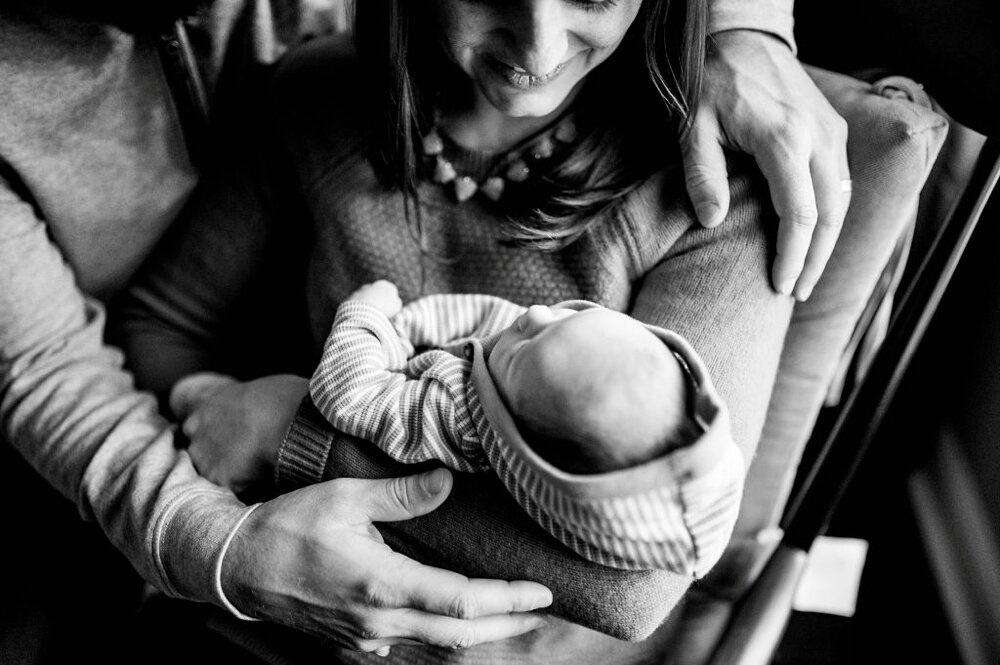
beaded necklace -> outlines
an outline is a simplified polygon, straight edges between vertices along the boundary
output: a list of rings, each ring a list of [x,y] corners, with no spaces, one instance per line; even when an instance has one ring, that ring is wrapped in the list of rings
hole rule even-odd
[[[467,201],[478,193],[495,202],[500,200],[512,189],[511,184],[523,183],[541,171],[545,162],[577,140],[578,132],[571,113],[561,117],[519,143],[504,154],[484,156],[460,147],[442,131],[437,123],[422,137],[421,146],[424,159],[425,172],[432,181],[450,189],[456,201],[461,202]]]

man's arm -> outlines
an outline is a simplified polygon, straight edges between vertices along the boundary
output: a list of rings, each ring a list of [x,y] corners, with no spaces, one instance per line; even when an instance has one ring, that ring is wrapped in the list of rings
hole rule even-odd
[[[710,39],[705,84],[700,105],[682,142],[688,191],[701,223],[709,228],[723,221],[729,206],[727,167],[724,148],[753,154],[770,185],[772,202],[780,217],[777,255],[770,275],[774,288],[804,301],[809,296],[825,266],[839,234],[850,198],[850,175],[846,155],[846,123],[834,111],[795,58],[791,0],[714,0],[710,6]]]
[[[171,429],[159,415],[153,397],[135,390],[130,376],[121,369],[121,353],[103,345],[103,309],[78,291],[73,274],[28,204],[18,199],[0,179],[0,417],[4,438],[12,442],[42,476],[76,503],[83,517],[96,520],[109,538],[147,581],[169,595],[234,608],[230,601],[256,616],[296,626],[354,648],[379,652],[400,641],[458,646],[511,637],[540,626],[542,619],[522,613],[550,604],[552,594],[536,583],[472,579],[423,565],[390,550],[375,534],[371,520],[405,519],[435,509],[451,490],[450,476],[444,471],[388,480],[341,480],[324,483],[249,509],[230,492],[199,477],[185,452],[175,447]],[[406,613],[402,623],[392,619]]]
[[[752,30],[769,33],[783,40],[794,53],[796,49],[793,32],[793,0],[711,0],[709,4],[708,33],[713,35],[732,30]]]
[[[45,479],[76,504],[84,518],[96,520],[109,538],[146,580],[170,595],[205,601],[214,600],[211,567],[227,534],[246,508],[229,492],[198,477],[185,454],[174,447],[172,431],[158,414],[154,398],[134,390],[131,377],[121,369],[121,353],[103,345],[104,312],[100,304],[79,292],[72,271],[48,236],[45,223],[0,180],[0,417],[4,435]]]

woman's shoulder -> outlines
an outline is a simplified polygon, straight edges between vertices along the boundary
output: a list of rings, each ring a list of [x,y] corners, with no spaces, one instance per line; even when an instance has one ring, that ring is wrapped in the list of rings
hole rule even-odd
[[[679,164],[672,164],[655,173],[636,187],[624,201],[620,209],[620,223],[615,226],[617,232],[623,234],[641,274],[646,272],[673,252],[686,245],[686,237],[701,230],[686,190],[683,170]],[[728,234],[760,237],[768,232],[768,222],[774,215],[768,200],[767,187],[759,171],[750,160],[734,155],[729,160],[730,206],[725,223]],[[709,242],[710,234],[706,234],[705,241]]]

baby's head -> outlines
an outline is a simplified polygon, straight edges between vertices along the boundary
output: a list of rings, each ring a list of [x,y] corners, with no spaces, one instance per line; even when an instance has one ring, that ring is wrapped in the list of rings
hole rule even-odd
[[[688,413],[687,383],[678,359],[655,334],[627,315],[602,308],[581,310],[532,306],[504,332],[487,358],[490,373],[527,443],[546,460],[564,470],[579,473],[600,473],[639,464],[692,440],[695,429]]]

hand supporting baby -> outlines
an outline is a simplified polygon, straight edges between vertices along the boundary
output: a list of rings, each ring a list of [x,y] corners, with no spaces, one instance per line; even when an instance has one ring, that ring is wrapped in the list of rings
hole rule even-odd
[[[506,639],[542,626],[546,619],[531,612],[552,603],[552,592],[535,582],[474,579],[416,562],[388,548],[372,523],[410,519],[436,509],[450,494],[453,478],[447,470],[439,470],[399,478],[364,480],[341,478],[311,485],[267,501],[251,514],[238,530],[223,560],[220,583],[225,597],[243,613],[295,627],[350,648],[386,656],[391,645],[422,643],[455,648]],[[306,378],[287,375],[269,376],[243,384],[228,376],[200,372],[184,378],[171,390],[170,405],[190,440],[189,452],[198,471],[210,479],[238,491],[270,484],[276,457],[287,427],[308,387]],[[361,288],[351,297],[369,302],[391,316],[402,308],[395,285],[378,281]]]
[[[233,377],[211,372],[199,372],[185,377],[176,383],[171,390],[169,401],[171,411],[182,423],[181,428],[190,443],[188,450],[196,469],[203,476],[240,494],[252,488],[270,488],[276,459],[289,419],[308,390],[308,379],[288,374],[270,376],[247,382],[239,382]],[[369,303],[390,318],[401,310],[402,304],[397,287],[389,281],[378,280],[358,288],[347,299]],[[273,418],[274,413],[290,414],[288,418]],[[237,440],[240,445],[228,445]]]

